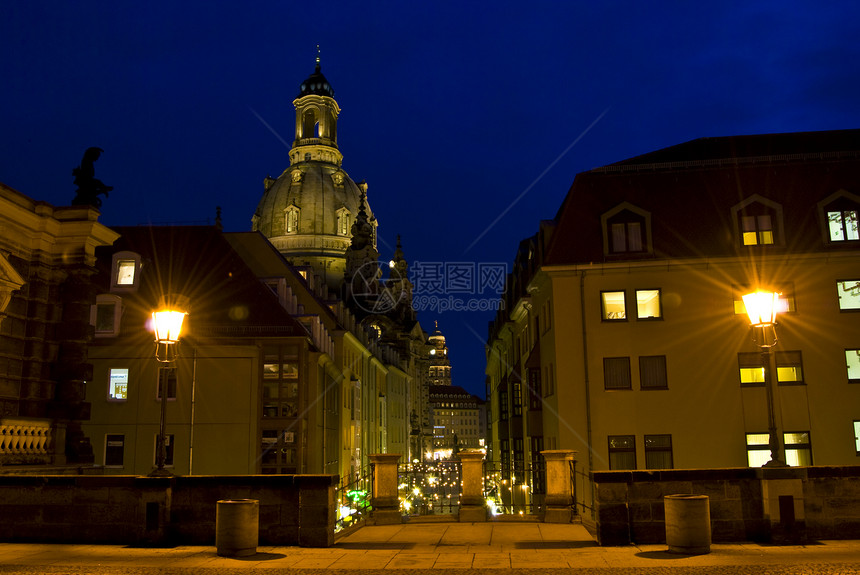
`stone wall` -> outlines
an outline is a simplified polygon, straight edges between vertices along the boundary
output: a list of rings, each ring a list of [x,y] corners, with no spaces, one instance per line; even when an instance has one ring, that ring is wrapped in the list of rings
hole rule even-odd
[[[593,477],[596,493],[595,509],[597,538],[600,545],[622,545],[632,543],[665,543],[664,495],[676,494],[708,495],[709,499],[712,540],[716,542],[739,541],[802,542],[810,540],[860,538],[860,467],[840,467],[742,468],[722,469],[631,471],[594,472]]]
[[[259,501],[259,545],[299,545],[309,547],[327,547],[334,543],[336,475],[259,475],[254,476],[192,476],[161,478],[128,476],[0,476],[0,541],[31,541],[61,543],[174,544],[215,545],[216,501],[227,499],[255,499]]]

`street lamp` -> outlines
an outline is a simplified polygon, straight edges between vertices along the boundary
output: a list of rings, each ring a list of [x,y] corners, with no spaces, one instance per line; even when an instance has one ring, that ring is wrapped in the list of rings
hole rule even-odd
[[[177,349],[183,322],[187,313],[173,309],[164,309],[152,313],[152,324],[154,329],[156,350],[155,351],[156,360],[161,363],[172,364],[177,357]],[[149,475],[154,476],[171,476],[171,472],[165,469],[166,453],[166,439],[165,430],[166,408],[167,382],[159,378],[160,390],[160,420],[156,456],[156,469]]]
[[[742,296],[743,301],[753,330],[753,340],[760,346],[763,377],[765,383],[768,414],[768,426],[769,446],[771,454],[770,459],[763,467],[785,467],[786,463],[780,459],[780,443],[777,433],[774,409],[773,388],[771,367],[771,348],[775,346],[778,340],[775,327],[779,301],[779,293],[759,290]]]

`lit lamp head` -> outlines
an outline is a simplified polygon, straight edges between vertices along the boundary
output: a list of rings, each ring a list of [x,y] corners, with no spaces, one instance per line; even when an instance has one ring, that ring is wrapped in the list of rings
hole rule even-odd
[[[755,327],[767,327],[775,325],[778,309],[779,293],[775,292],[768,292],[759,290],[742,296],[743,301],[752,326]]]
[[[152,317],[156,348],[156,359],[161,362],[170,362],[176,359],[176,345],[179,341],[183,322],[187,313],[182,311],[164,309],[152,313]]]

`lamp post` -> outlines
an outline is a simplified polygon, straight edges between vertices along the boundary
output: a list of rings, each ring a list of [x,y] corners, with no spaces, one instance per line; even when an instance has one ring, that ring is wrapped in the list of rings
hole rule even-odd
[[[169,309],[164,309],[152,313],[152,317],[156,346],[155,355],[158,362],[166,364],[172,364],[178,356],[177,349],[182,327],[186,312]],[[160,393],[160,419],[156,455],[156,468],[149,476],[171,476],[171,472],[165,469],[166,453],[166,439],[165,430],[167,383],[159,377],[158,381],[161,386]]]
[[[773,386],[771,368],[771,349],[776,345],[778,340],[776,332],[776,316],[778,311],[779,293],[760,290],[742,296],[746,310],[750,320],[753,333],[753,339],[760,347],[768,413],[768,428],[770,459],[763,467],[785,467],[786,463],[780,459],[780,443],[777,433],[774,409]]]

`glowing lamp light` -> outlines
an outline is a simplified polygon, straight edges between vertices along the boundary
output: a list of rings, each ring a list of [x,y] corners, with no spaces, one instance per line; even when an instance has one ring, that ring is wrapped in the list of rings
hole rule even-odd
[[[156,343],[165,344],[174,344],[178,342],[180,337],[182,325],[185,317],[188,313],[172,310],[161,310],[152,313],[153,324]]]
[[[743,301],[752,326],[755,327],[768,327],[775,324],[779,301],[779,293],[775,292],[767,292],[759,290],[742,296]]]

